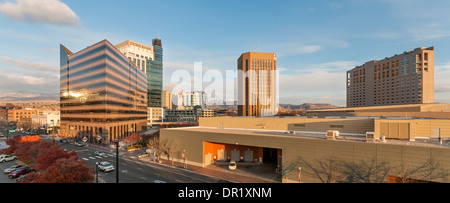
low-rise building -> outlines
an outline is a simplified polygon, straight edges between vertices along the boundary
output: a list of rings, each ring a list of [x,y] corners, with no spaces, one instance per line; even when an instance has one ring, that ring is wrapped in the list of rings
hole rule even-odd
[[[255,164],[270,168],[274,174],[279,174],[279,182],[327,182],[325,174],[318,173],[318,166],[334,161],[367,168],[368,164],[373,168],[384,170],[376,171],[364,180],[358,181],[373,182],[391,182],[403,178],[410,180],[415,180],[435,182],[450,182],[450,175],[442,172],[450,171],[449,159],[450,155],[450,119],[409,119],[369,118],[325,118],[287,117],[283,118],[275,117],[210,117],[199,119],[199,126],[193,127],[161,129],[160,139],[177,140],[180,144],[179,150],[184,152],[184,158],[179,154],[174,160],[197,166],[205,167],[214,163],[236,161],[238,168],[247,164]],[[403,172],[405,167],[412,169],[425,168],[422,175],[405,177]],[[329,180],[331,181],[350,181],[348,180]],[[425,172],[432,175],[424,176]]]

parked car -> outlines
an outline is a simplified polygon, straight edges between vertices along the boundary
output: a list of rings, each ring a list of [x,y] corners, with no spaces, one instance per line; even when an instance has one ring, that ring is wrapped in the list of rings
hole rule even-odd
[[[149,156],[150,154],[146,152],[143,153],[139,155],[138,154],[138,159],[144,158]]]
[[[19,183],[29,180],[29,176],[26,176],[30,173],[24,175],[20,175],[16,180],[16,183]],[[35,182],[33,181],[32,181],[30,182]]]
[[[67,143],[67,139],[60,139],[59,142],[62,143]]]
[[[7,155],[3,154],[1,155],[0,156],[0,162],[2,162],[13,161],[17,159],[17,157],[12,155]]]
[[[234,161],[230,161],[229,168],[229,170],[236,170],[237,166],[236,162]]]
[[[10,178],[17,178],[22,175],[25,175],[32,172],[35,172],[36,170],[28,168],[26,168],[22,169],[16,170],[12,172],[7,176]]]
[[[158,180],[154,180],[153,183],[167,183],[164,181]]]
[[[107,162],[100,162],[98,165],[100,171],[106,172],[113,171],[114,171],[114,167],[111,163]]]
[[[28,166],[24,165],[14,165],[12,166],[7,168],[2,171],[5,173],[10,173],[16,170],[22,169]]]
[[[97,156],[106,156],[106,153],[105,153],[101,151],[96,151],[95,154]]]

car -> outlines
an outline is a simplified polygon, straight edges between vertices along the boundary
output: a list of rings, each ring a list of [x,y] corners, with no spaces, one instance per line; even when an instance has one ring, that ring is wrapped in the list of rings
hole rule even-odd
[[[2,162],[13,161],[17,159],[17,157],[13,155],[7,155],[3,154],[1,155],[0,156],[0,162]]]
[[[5,173],[10,173],[16,170],[22,169],[28,166],[24,165],[14,165],[12,166],[7,168],[2,171]]]
[[[59,142],[62,143],[67,143],[67,139],[60,139]]]
[[[153,183],[167,183],[164,181],[158,180],[154,180]]]
[[[114,171],[114,167],[111,163],[107,162],[102,162],[98,163],[99,170],[105,172]]]
[[[96,151],[95,154],[97,156],[106,156],[106,153],[101,151]]]
[[[76,142],[75,141],[75,145],[78,147],[84,147],[84,145],[80,143]]]
[[[29,175],[27,174],[25,175],[21,175],[16,179],[16,183],[21,183],[22,182],[29,181],[34,182],[32,179],[31,181],[27,175]]]
[[[150,154],[146,152],[143,153],[139,155],[138,154],[138,159],[144,158],[149,156]]]
[[[35,172],[36,170],[28,168],[26,168],[22,169],[16,170],[10,173],[9,173],[8,177],[11,178],[18,178],[19,176],[29,174],[27,173]]]
[[[234,161],[230,161],[229,168],[229,170],[236,170],[237,166],[236,162]]]

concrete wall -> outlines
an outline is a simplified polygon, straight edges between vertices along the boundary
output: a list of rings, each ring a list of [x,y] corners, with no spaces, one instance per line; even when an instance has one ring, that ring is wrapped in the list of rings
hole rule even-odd
[[[311,131],[316,132],[325,132],[329,130],[337,130],[342,133],[347,133],[364,134],[367,132],[373,132],[374,126],[374,119],[344,118],[287,118],[265,117],[214,117],[212,118],[200,118],[199,122],[199,126],[212,127],[218,127],[218,123],[222,123],[224,128],[237,128],[254,129],[277,130]]]
[[[320,163],[329,163],[329,159],[335,159],[359,166],[374,167],[380,166],[386,162],[392,170],[388,175],[395,175],[393,169],[403,166],[410,169],[421,165],[430,159],[439,162],[439,169],[450,171],[450,149],[446,148],[414,146],[379,143],[372,143],[336,140],[314,139],[297,137],[249,133],[238,133],[225,130],[219,130],[179,128],[180,129],[161,129],[160,139],[175,139],[181,142],[180,151],[176,156],[176,160],[181,161],[181,151],[186,150],[187,163],[202,166],[204,166],[204,142],[231,144],[235,144],[280,149],[282,150],[282,165],[284,169],[290,169],[283,172],[288,174],[287,179],[290,182],[298,182],[298,167],[302,167],[302,182],[310,182],[315,183],[324,182],[307,166],[309,165],[315,168],[320,168]],[[440,182],[450,182],[448,178],[443,178],[436,173],[428,180]],[[388,177],[379,174],[371,176],[371,181],[375,181],[376,178],[385,177],[381,182],[387,182]],[[300,157],[303,158],[304,162],[298,162]]]

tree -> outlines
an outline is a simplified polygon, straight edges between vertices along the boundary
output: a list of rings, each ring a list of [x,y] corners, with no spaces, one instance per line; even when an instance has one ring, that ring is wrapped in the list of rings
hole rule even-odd
[[[72,156],[68,158],[62,158],[58,159],[51,165],[47,168],[45,170],[42,174],[38,173],[33,174],[30,178],[28,178],[26,182],[45,183],[93,183],[94,177],[91,170],[86,166],[84,161],[80,161],[76,156]]]
[[[20,136],[16,136],[6,142],[10,147],[2,151],[5,153],[13,153],[22,161],[29,166],[38,170],[37,173],[27,175],[27,178],[25,182],[48,183],[85,183],[92,182],[93,178],[94,178],[93,173],[86,165],[84,160],[79,160],[76,152],[67,153],[65,150],[59,148],[58,143],[51,143],[43,142],[38,139],[29,138],[22,140]]]
[[[137,132],[133,133],[131,133],[133,134],[123,139],[123,141],[124,141],[130,144],[131,145],[135,144],[136,143],[140,140],[142,139],[142,135],[139,133],[135,133]]]
[[[78,157],[76,153],[74,152],[68,153],[65,151],[61,149],[54,149],[48,151],[44,154],[43,154],[36,159],[37,163],[38,163],[37,170],[41,170],[45,169],[49,167],[58,160],[64,158],[64,159],[68,159],[74,157],[75,161],[78,161]]]
[[[170,157],[172,160],[172,165],[174,165],[174,157],[176,153],[178,153],[180,145],[179,142],[173,139],[165,139],[161,141],[162,145],[162,148],[164,151],[168,156],[168,160],[170,161]]]
[[[160,142],[159,138],[155,136],[154,138],[153,136],[153,139],[149,141],[148,145],[153,151],[157,157],[159,162],[160,160],[160,158],[162,154],[164,151],[163,145]]]
[[[396,182],[425,182],[429,181],[433,178],[439,178],[446,180],[449,176],[449,172],[441,169],[439,163],[431,159],[415,166],[407,165],[402,165],[394,167],[387,162],[377,162],[374,158],[370,160],[350,161],[345,161],[332,156],[322,159],[316,159],[314,164],[308,162],[301,157],[298,157],[297,161],[292,162],[285,167],[285,171],[294,171],[301,167],[308,170],[302,170],[302,172],[310,176],[317,177],[321,183],[339,183],[343,182],[348,183],[379,183],[388,182],[389,177],[394,177]]]

